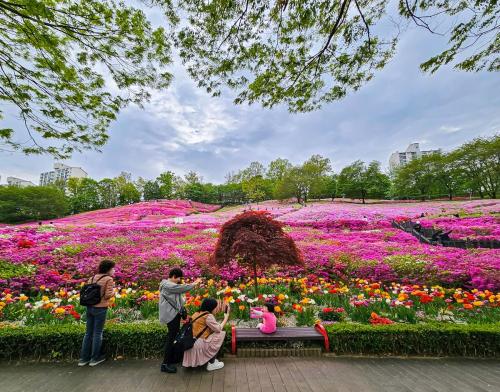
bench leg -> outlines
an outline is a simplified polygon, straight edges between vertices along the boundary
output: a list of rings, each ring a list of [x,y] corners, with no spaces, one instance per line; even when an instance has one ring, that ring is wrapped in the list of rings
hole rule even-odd
[[[324,340],[324,344],[325,352],[330,352],[330,347],[328,334],[326,330],[322,324],[318,323],[316,324],[315,325],[315,329],[323,336]]]
[[[236,353],[237,346],[236,341],[236,328],[234,324],[232,324],[231,329],[231,351],[234,356]]]

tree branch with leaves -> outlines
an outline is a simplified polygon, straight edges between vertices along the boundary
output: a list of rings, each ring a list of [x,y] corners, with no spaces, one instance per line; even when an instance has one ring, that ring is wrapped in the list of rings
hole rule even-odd
[[[3,106],[0,113],[15,115],[21,120],[24,128],[0,127],[0,142],[8,148],[30,154],[48,153],[58,158],[67,158],[75,151],[100,148],[107,141],[109,125],[124,106],[133,102],[139,105],[148,99],[150,89],[168,87],[172,76],[165,70],[170,61],[170,42],[164,28],[153,28],[142,10],[114,0],[0,0],[0,102]]]

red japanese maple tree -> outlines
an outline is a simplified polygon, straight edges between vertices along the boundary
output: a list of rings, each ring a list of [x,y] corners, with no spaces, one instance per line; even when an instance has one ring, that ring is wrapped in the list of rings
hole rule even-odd
[[[265,269],[271,265],[303,265],[302,257],[292,238],[283,231],[283,224],[273,219],[267,211],[248,211],[234,217],[222,226],[217,244],[211,261],[220,267],[228,264],[232,260],[236,260],[241,265],[252,268],[254,277],[256,296],[258,293],[258,283],[257,279],[258,269]]]

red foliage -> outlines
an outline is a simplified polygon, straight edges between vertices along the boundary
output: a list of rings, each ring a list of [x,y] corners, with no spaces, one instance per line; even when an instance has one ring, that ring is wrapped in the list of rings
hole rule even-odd
[[[279,222],[272,219],[269,213],[264,211],[249,211],[238,215],[224,224],[221,229],[218,241],[211,261],[218,266],[227,265],[232,259],[238,259],[239,263],[249,266],[265,268],[273,264],[284,265],[302,265],[303,261],[301,255],[292,238],[283,231],[283,225]]]

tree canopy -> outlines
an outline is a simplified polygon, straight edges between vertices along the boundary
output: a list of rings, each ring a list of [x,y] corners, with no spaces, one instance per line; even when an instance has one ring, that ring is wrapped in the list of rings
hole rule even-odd
[[[376,198],[385,198],[389,191],[391,183],[389,177],[385,174],[381,172],[380,163],[376,161],[371,162],[367,167],[364,162],[358,160],[343,169],[338,176],[337,181],[337,192],[351,198],[360,198],[364,204],[367,197]]]
[[[0,222],[15,223],[40,220],[53,219],[62,216],[68,212],[68,204],[63,192],[55,187],[41,187],[33,186],[22,188],[14,186],[0,186]]]
[[[18,115],[24,128],[0,127],[0,142],[4,147],[21,151],[27,154],[49,153],[59,158],[67,158],[75,151],[102,147],[108,138],[107,131],[110,123],[124,106],[132,102],[139,104],[147,100],[152,88],[162,89],[168,86],[172,76],[164,69],[170,61],[170,41],[164,28],[153,28],[143,11],[116,0],[0,0],[0,103],[7,105],[0,112],[0,120],[5,113]]]
[[[171,47],[175,45],[188,72],[200,86],[217,97],[226,86],[237,91],[236,103],[261,103],[265,108],[284,103],[293,113],[318,109],[322,104],[338,100],[367,83],[395,54],[400,28],[391,29],[389,21],[395,16],[410,21],[428,32],[446,36],[449,41],[446,48],[421,64],[421,69],[431,73],[448,64],[465,71],[498,71],[500,67],[500,8],[495,0],[464,1],[440,0],[399,0],[397,10],[390,7],[396,3],[385,0],[212,0],[137,0],[135,7],[118,0],[0,0],[0,121],[0,147],[4,150],[19,150],[26,154],[51,154],[58,158],[68,158],[73,152],[102,147],[107,142],[109,126],[123,107],[131,103],[142,104],[148,99],[152,89],[165,89],[173,77],[166,69],[172,58]],[[167,20],[159,27],[154,27],[141,8],[153,5],[165,13]],[[5,119],[8,115],[18,117],[20,126],[13,127]],[[162,183],[162,193],[168,194],[169,186]],[[255,176],[256,166],[248,174]]]
[[[251,268],[255,281],[255,286],[257,290],[257,269],[264,270],[274,264],[282,266],[289,265],[303,265],[302,257],[292,238],[283,231],[283,224],[271,218],[270,213],[259,211],[248,211],[234,217],[221,227],[219,238],[212,256],[212,262],[219,267],[227,266],[232,260],[236,260],[242,265]]]
[[[233,0],[215,0],[208,2],[200,0],[157,1],[165,6],[167,16],[176,27],[176,44],[191,76],[210,93],[218,96],[225,86],[237,91],[236,103],[260,103],[267,108],[284,102],[292,112],[302,112],[317,109],[321,104],[341,99],[350,92],[358,89],[371,79],[376,71],[384,67],[394,54],[403,25],[408,21],[429,33],[444,35],[449,39],[447,48],[421,64],[421,70],[434,72],[444,65],[452,64],[458,69],[468,71],[499,71],[500,29],[498,22],[500,11],[496,0],[471,1],[433,0],[400,0],[396,3],[385,0]]]

